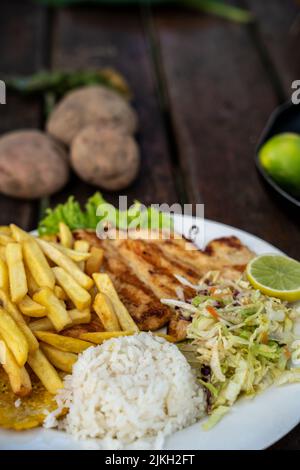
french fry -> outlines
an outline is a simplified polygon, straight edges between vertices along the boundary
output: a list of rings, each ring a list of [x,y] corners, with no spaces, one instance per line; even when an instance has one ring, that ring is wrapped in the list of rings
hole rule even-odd
[[[43,252],[37,242],[33,239],[31,240],[27,240],[23,242],[23,250],[25,262],[27,267],[30,272],[36,283],[40,287],[48,287],[53,290],[55,283],[55,279],[52,271]]]
[[[40,288],[34,279],[27,267],[25,265],[25,270],[27,281],[28,287],[28,291],[31,297],[33,296],[33,294],[37,292]]]
[[[119,298],[118,295],[110,278],[107,274],[103,273],[94,273],[93,278],[99,291],[106,295],[112,303],[115,312],[118,318],[122,330],[127,331],[140,331],[124,305]]]
[[[0,226],[0,232],[6,234],[6,235],[11,236],[11,230],[9,226]]]
[[[29,325],[28,325],[32,332],[39,331],[55,331],[55,329],[51,321],[48,317],[44,317],[44,318],[30,322]]]
[[[80,339],[96,344],[101,344],[106,340],[122,336],[129,336],[134,334],[137,332],[129,331],[117,331],[111,332],[113,331],[109,332],[93,332],[83,333],[80,335]]]
[[[72,373],[72,369],[74,364],[77,360],[78,356],[74,353],[63,351],[56,348],[45,343],[40,343],[40,347],[52,365],[61,370],[68,373]]]
[[[34,294],[33,299],[34,301],[43,305],[46,309],[47,315],[53,324],[56,330],[59,331],[63,329],[71,323],[71,319],[62,303],[48,287],[44,287]]]
[[[8,270],[6,262],[2,259],[0,257],[0,288],[4,290],[5,292],[9,292],[9,283]]]
[[[120,331],[121,329],[118,319],[109,298],[104,294],[100,292],[96,296],[93,304],[93,308],[96,313],[99,317],[106,331],[111,332]]]
[[[68,298],[65,292],[60,286],[56,285],[55,284],[54,291],[54,292],[57,298],[64,301],[68,300]]]
[[[28,290],[27,282],[23,260],[22,253],[22,249],[20,244],[16,243],[8,243],[6,246],[6,257],[8,268],[10,291],[12,301],[17,303],[27,294]]]
[[[103,262],[104,250],[101,248],[95,247],[91,247],[90,251],[91,255],[89,259],[86,262],[85,268],[85,272],[90,276],[94,273],[98,273]]]
[[[31,317],[42,317],[46,316],[46,307],[36,302],[27,295],[21,300],[18,305],[19,308],[23,314],[24,315]]]
[[[34,238],[30,235],[30,234],[23,230],[19,227],[14,224],[10,224],[10,228],[12,236],[15,241],[20,243],[26,240]]]
[[[91,313],[89,309],[88,308],[81,311],[80,311],[77,309],[68,310],[68,313],[70,317],[72,322],[72,326],[82,324],[90,323],[91,319]]]
[[[79,353],[94,345],[90,342],[84,341],[80,339],[70,337],[56,334],[51,332],[35,331],[35,334],[38,339],[52,346],[53,346],[62,351],[70,352],[75,353]]]
[[[76,251],[84,253],[88,253],[89,251],[90,245],[88,241],[86,240],[75,240],[74,243],[74,251]]]
[[[80,270],[76,263],[65,255],[54,246],[51,244],[43,240],[37,239],[38,242],[43,250],[45,255],[53,261],[57,265],[63,268],[84,288],[88,290],[92,287],[93,283],[92,279]]]
[[[90,293],[92,300],[92,304],[94,301],[96,296],[99,292],[95,284],[92,288],[93,289],[90,289],[89,293]]]
[[[89,309],[87,309],[80,311],[76,309],[67,310],[72,322],[70,326],[90,323],[91,319],[91,313]],[[56,331],[51,321],[48,317],[46,317],[39,320],[33,321],[29,323],[29,327],[33,332],[38,331]]]
[[[74,245],[74,249],[76,252],[89,253],[89,243],[85,240],[75,240]],[[85,263],[84,261],[80,261],[79,260],[78,265],[83,272],[85,269]]]
[[[0,244],[5,246],[9,243],[13,243],[14,241],[14,240],[11,236],[4,233],[0,232]]]
[[[33,352],[39,347],[38,342],[31,330],[25,321],[22,315],[18,309],[10,300],[7,293],[4,290],[0,289],[0,303],[13,319],[19,327],[22,332],[26,338],[29,348],[29,352]]]
[[[0,245],[0,258],[4,261],[6,262],[6,250],[5,246]]]
[[[89,252],[79,252],[79,251],[64,247],[64,246],[57,243],[49,243],[62,253],[66,255],[69,258],[77,263],[83,261],[87,260],[91,255]]]
[[[31,368],[41,381],[44,386],[50,393],[55,394],[59,391],[58,390],[63,388],[63,384],[56,370],[48,360],[43,352],[39,349],[28,356],[28,363]]]
[[[9,349],[6,344],[0,336],[0,363],[3,367],[8,376],[9,380],[12,390],[17,396],[22,397],[29,395],[32,389],[31,382],[29,375],[24,366],[20,367],[17,362],[15,358]]]
[[[28,344],[26,338],[14,320],[4,309],[0,307],[0,332],[1,336],[14,356],[19,366],[22,367],[26,363],[28,356],[29,349]]]
[[[77,308],[77,309],[82,310],[86,308],[90,305],[91,301],[91,297],[89,293],[77,283],[71,275],[61,267],[53,267],[52,270],[55,276],[57,282],[63,289],[67,294]]]
[[[64,222],[60,222],[59,225],[59,236],[61,245],[67,248],[72,248],[73,244],[73,238],[72,233],[70,229]]]

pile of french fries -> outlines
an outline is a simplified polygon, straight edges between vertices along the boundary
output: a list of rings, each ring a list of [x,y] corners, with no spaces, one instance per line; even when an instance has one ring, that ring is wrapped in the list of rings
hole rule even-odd
[[[23,397],[31,394],[32,386],[29,371],[31,369],[49,392],[55,394],[63,385],[59,371],[70,373],[79,353],[92,346],[112,337],[133,334],[139,329],[120,300],[109,276],[100,270],[103,259],[103,249],[89,246],[89,242],[82,240],[74,240],[71,230],[62,222],[56,237],[36,238],[15,225],[0,227],[0,362],[8,376],[12,390],[18,396]],[[91,311],[98,315],[104,327],[105,332],[85,333],[76,338],[62,335],[61,331],[72,326],[91,322]]]

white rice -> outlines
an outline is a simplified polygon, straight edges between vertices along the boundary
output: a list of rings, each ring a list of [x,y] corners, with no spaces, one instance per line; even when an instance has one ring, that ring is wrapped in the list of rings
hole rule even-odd
[[[81,354],[73,369],[73,373],[65,378],[65,388],[57,395],[58,408],[69,407],[69,414],[60,422],[59,427],[65,430],[79,440],[95,439],[91,443],[91,447],[106,449],[141,448],[161,448],[165,436],[192,424],[204,414],[205,402],[203,390],[197,383],[188,363],[176,346],[161,338],[148,333],[140,333],[133,336],[121,337],[109,340],[98,346],[89,348]],[[46,419],[45,425],[50,428],[56,424],[51,413]]]

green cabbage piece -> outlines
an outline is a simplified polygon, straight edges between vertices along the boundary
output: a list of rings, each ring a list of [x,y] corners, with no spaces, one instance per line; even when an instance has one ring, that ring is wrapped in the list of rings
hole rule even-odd
[[[226,414],[227,414],[230,409],[230,407],[226,406],[220,406],[214,410],[210,416],[205,422],[202,426],[202,430],[208,431],[214,427],[224,416]]]

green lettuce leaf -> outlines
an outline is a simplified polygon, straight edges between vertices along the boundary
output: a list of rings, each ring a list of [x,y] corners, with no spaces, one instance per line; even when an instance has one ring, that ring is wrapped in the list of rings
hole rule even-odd
[[[110,223],[121,229],[125,229],[129,226],[139,228],[149,228],[156,229],[173,228],[173,221],[169,215],[158,211],[152,207],[144,208],[141,203],[137,201],[126,211],[120,211],[110,204],[106,202],[101,193],[97,192],[89,198],[83,210],[73,196],[69,197],[66,203],[60,204],[53,209],[50,208],[46,209],[45,217],[40,222],[38,228],[39,235],[45,235],[58,233],[59,229],[59,223],[63,222],[70,227],[71,230],[82,229],[95,229],[99,223]]]

